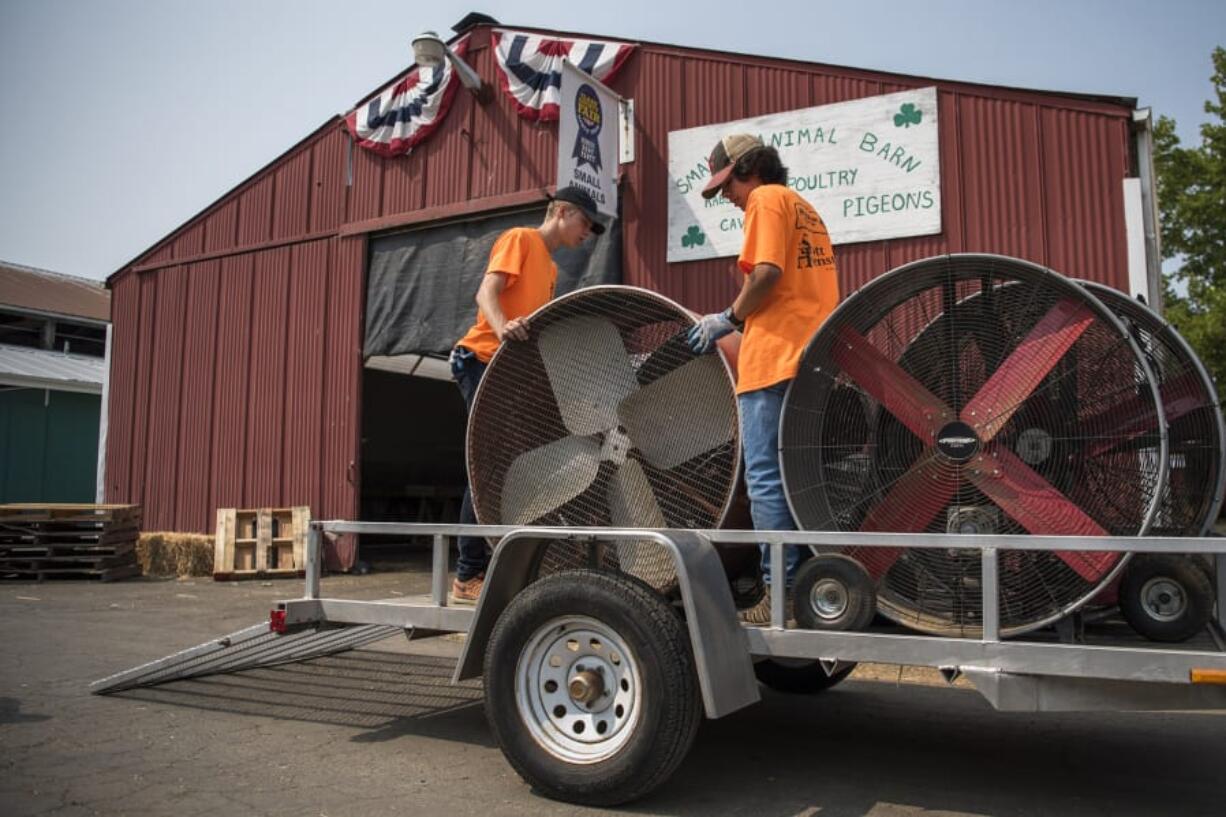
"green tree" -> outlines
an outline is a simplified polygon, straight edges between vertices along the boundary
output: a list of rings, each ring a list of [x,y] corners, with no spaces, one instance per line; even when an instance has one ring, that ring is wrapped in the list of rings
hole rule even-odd
[[[1180,267],[1164,277],[1165,315],[1196,351],[1217,383],[1219,398],[1226,399],[1226,50],[1219,46],[1212,51],[1214,98],[1204,104],[1211,119],[1200,127],[1201,143],[1198,147],[1181,147],[1172,118],[1160,117],[1154,128],[1154,155],[1161,226],[1163,259],[1179,259]],[[1186,295],[1173,285],[1178,281]]]

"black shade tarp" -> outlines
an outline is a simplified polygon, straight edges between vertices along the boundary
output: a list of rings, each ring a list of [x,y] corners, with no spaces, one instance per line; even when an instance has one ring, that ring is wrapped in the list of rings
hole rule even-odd
[[[517,226],[538,226],[544,218],[544,208],[535,208],[378,237],[371,240],[367,289],[364,355],[446,354],[475,321],[477,309],[474,299],[484,273],[494,241],[506,229]],[[619,219],[600,237],[593,236],[577,249],[560,248],[553,256],[559,268],[555,296],[592,285],[621,283],[621,240]]]

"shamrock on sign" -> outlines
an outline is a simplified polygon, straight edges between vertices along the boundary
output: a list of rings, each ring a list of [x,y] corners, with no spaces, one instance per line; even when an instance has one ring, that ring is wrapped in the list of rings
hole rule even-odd
[[[685,235],[682,236],[681,243],[683,248],[694,247],[701,245],[705,243],[705,234],[701,231],[697,225],[691,225],[688,229]]]
[[[912,124],[919,125],[922,119],[922,112],[912,103],[906,103],[901,106],[900,113],[894,115],[894,123],[896,127],[900,127],[909,128]]]

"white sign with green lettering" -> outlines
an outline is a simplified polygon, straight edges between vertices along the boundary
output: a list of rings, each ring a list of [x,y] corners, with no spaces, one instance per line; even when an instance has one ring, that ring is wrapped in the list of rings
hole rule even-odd
[[[707,202],[700,194],[710,175],[706,159],[719,139],[729,133],[752,133],[776,148],[789,172],[788,185],[810,201],[823,219],[835,244],[934,234],[941,232],[941,210],[936,88],[932,87],[678,131],[669,133],[669,263],[739,254],[742,241],[743,213],[721,195]]]

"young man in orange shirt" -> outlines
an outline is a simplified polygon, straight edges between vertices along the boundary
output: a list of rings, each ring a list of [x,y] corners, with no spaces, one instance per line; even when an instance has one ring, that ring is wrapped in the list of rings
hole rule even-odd
[[[478,310],[476,322],[456,344],[451,355],[451,369],[469,411],[485,368],[502,342],[524,340],[529,337],[528,315],[552,299],[558,270],[550,255],[560,247],[578,247],[590,234],[601,235],[605,228],[591,195],[576,187],[564,187],[553,196],[540,228],[520,227],[509,229],[498,238],[492,248],[486,272],[476,295]],[[489,559],[486,541],[480,537],[460,537],[457,576],[452,585],[451,598],[454,603],[474,604],[479,597]],[[466,487],[462,502],[460,523],[476,524],[470,490]]]
[[[720,140],[708,159],[712,176],[701,195],[709,199],[720,193],[744,212],[744,242],[736,265],[746,276],[741,292],[729,309],[704,316],[688,335],[691,346],[699,354],[712,350],[717,339],[739,329],[743,334],[738,359],[737,391],[746,479],[754,525],[757,530],[792,530],[796,528],[783,487],[778,451],[778,430],[783,399],[791,381],[796,375],[802,350],[840,299],[832,244],[822,219],[809,203],[787,186],[787,171],[774,148],[765,146],[757,136],[735,133]],[[747,622],[762,624],[770,621],[770,594],[745,614]],[[801,553],[795,546],[785,547],[786,583],[792,584]],[[762,545],[762,569],[767,584],[771,583],[769,549]]]

